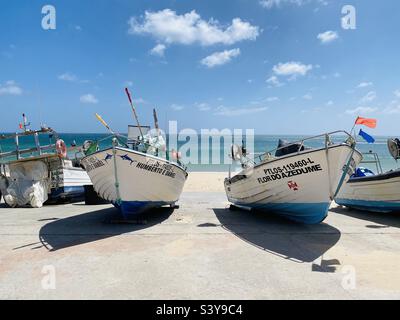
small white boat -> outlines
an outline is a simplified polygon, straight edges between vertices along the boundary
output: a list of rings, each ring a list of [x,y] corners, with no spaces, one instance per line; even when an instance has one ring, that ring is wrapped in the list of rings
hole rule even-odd
[[[82,164],[86,170],[93,184],[94,189],[101,198],[110,202],[121,211],[125,218],[139,214],[147,210],[168,205],[173,207],[179,199],[188,176],[186,169],[180,162],[178,152],[174,151],[168,152],[165,141],[158,128],[158,122],[156,113],[154,109],[155,130],[150,130],[150,126],[140,126],[128,89],[126,89],[138,126],[128,126],[128,138],[114,133],[100,116],[96,115],[98,119],[112,134],[112,146],[101,151],[87,152],[88,156],[82,159]],[[92,142],[88,149],[92,149],[100,142]]]
[[[25,128],[24,132],[0,136],[0,141],[14,140],[14,149],[0,152],[1,167],[0,174],[0,193],[3,197],[6,204],[12,207],[26,206],[37,207],[42,207],[45,202],[56,202],[59,200],[76,200],[84,198],[84,185],[91,185],[91,181],[85,170],[80,167],[78,157],[72,160],[68,159],[67,148],[64,142],[59,138],[57,133],[50,128],[42,128],[37,131],[28,130]],[[54,143],[43,146],[40,145],[40,136],[48,135]],[[33,143],[34,147],[30,146],[29,142]],[[10,145],[7,145],[8,150]]]
[[[390,212],[400,212],[400,169],[383,172],[378,155],[375,153],[366,153],[365,158],[366,160],[361,163],[368,164],[376,164],[377,175],[372,170],[362,167],[358,168],[355,173],[341,190],[335,199],[337,204],[351,208],[367,211],[387,213]],[[400,159],[400,141],[397,139],[389,139],[388,142],[389,151],[396,160]]]
[[[234,146],[232,150],[232,157],[236,160],[240,160],[244,168],[241,172],[225,180],[225,187],[228,199],[232,203],[237,207],[245,209],[255,209],[267,211],[281,215],[297,222],[308,224],[314,224],[322,222],[326,217],[331,203],[343,184],[347,181],[362,158],[361,154],[355,149],[355,141],[348,133],[340,131],[310,138],[294,143],[284,144],[281,140],[279,148],[275,150],[275,156],[270,152],[264,154],[253,163],[243,156],[239,148]],[[317,148],[307,148],[305,144],[314,139],[324,139],[324,146]],[[344,141],[340,143],[334,143],[332,139],[335,134],[346,134]]]
[[[145,210],[157,207],[168,205],[173,206],[178,201],[183,189],[187,176],[187,172],[182,166],[164,159],[124,147],[116,146],[95,153],[83,159],[82,163],[89,175],[93,184],[95,190],[101,198],[111,202],[118,208],[119,208],[125,217],[141,213]]]

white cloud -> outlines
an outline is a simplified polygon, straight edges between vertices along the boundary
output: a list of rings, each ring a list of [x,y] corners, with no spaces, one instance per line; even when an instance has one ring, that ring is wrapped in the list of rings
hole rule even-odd
[[[236,116],[240,116],[252,114],[262,112],[268,110],[268,108],[267,107],[247,108],[232,108],[223,106],[219,106],[216,110],[215,115],[231,117]]]
[[[124,84],[125,87],[132,87],[133,86],[133,82],[131,81],[126,81]]]
[[[383,113],[386,114],[400,114],[400,104],[397,105],[388,107],[383,110]]]
[[[393,92],[396,97],[400,98],[400,89],[396,90]]]
[[[284,84],[280,82],[278,78],[275,76],[271,76],[271,77],[266,80],[266,81],[269,85],[269,87],[280,87],[284,85]]]
[[[12,80],[8,80],[10,81],[6,81],[4,85],[1,85],[0,83],[0,96],[5,95],[21,95],[23,92],[22,88],[19,86],[18,86],[16,82]]]
[[[78,25],[76,25],[75,28],[76,31],[82,31],[82,27]]]
[[[310,1],[308,0],[260,0],[259,3],[262,7],[267,9],[271,9],[275,7],[279,7],[284,4],[292,4],[300,6]]]
[[[170,9],[165,9],[157,12],[146,11],[144,16],[140,19],[133,17],[128,21],[130,34],[147,34],[152,36],[159,41],[169,44],[175,43],[187,45],[198,43],[204,46],[219,44],[231,45],[238,42],[246,40],[255,40],[258,36],[260,32],[258,27],[253,25],[238,18],[233,19],[231,24],[226,27],[221,26],[217,20],[211,19],[208,21],[204,20],[194,10],[185,14],[180,15]]]
[[[196,103],[195,105],[198,109],[198,110],[203,112],[211,110],[211,107],[206,103]]]
[[[184,106],[175,104],[173,104],[169,107],[172,107],[170,108],[176,111],[180,111],[184,109]]]
[[[139,98],[133,99],[133,103],[136,105],[137,104],[148,104],[150,103],[146,100],[140,97]]]
[[[371,102],[375,100],[377,96],[375,91],[372,91],[368,92],[362,99],[361,97],[360,103],[366,103]]]
[[[59,75],[58,78],[60,80],[72,82],[74,82],[78,80],[78,77],[75,75],[71,73],[67,72],[66,73]]]
[[[214,68],[212,67],[223,65],[230,62],[233,58],[239,56],[240,54],[240,49],[236,48],[236,49],[221,51],[223,52],[216,52],[212,54],[201,60],[201,63],[209,68]]]
[[[313,98],[313,96],[311,94],[307,94],[303,96],[303,99],[308,100],[312,100]]]
[[[90,104],[97,104],[99,102],[97,98],[92,94],[85,94],[80,97],[80,101],[81,103]]]
[[[277,75],[282,76],[290,76],[295,77],[299,75],[302,76],[306,75],[309,71],[313,69],[313,65],[306,65],[302,63],[298,62],[291,61],[291,62],[283,63],[279,63],[279,64],[274,66],[273,68],[273,72]]]
[[[378,110],[377,108],[369,107],[358,107],[354,109],[349,109],[344,112],[347,114],[353,115],[356,114],[361,115],[365,114],[372,113],[376,112]]]
[[[163,44],[157,44],[155,47],[150,50],[150,54],[155,56],[164,57],[165,49],[166,51],[166,46]]]
[[[265,100],[268,102],[272,102],[281,100],[277,97],[269,97]]]
[[[362,82],[356,87],[359,88],[364,88],[368,87],[373,86],[373,83],[371,82]]]
[[[338,39],[339,37],[337,32],[333,31],[326,31],[326,32],[318,34],[317,38],[322,42],[320,43],[326,44]]]
[[[329,100],[326,104],[326,106],[330,106],[334,105],[334,102],[331,100]]]
[[[79,83],[88,83],[91,81],[87,80],[80,80],[75,74],[68,72],[66,72],[58,76],[58,79],[63,81]]]

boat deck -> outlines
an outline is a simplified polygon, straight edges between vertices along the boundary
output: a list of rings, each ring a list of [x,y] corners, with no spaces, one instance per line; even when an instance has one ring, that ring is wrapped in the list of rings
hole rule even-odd
[[[37,299],[271,299],[347,299],[400,298],[400,219],[398,215],[366,213],[333,207],[325,223],[313,226],[298,225],[278,217],[226,209],[228,204],[224,193],[187,192],[182,195],[181,207],[173,212],[169,209],[163,209],[149,214],[136,224],[120,224],[118,212],[111,205],[86,206],[81,203],[45,207],[41,209],[9,209],[0,204],[0,298]],[[46,285],[53,270],[55,274],[55,289]]]

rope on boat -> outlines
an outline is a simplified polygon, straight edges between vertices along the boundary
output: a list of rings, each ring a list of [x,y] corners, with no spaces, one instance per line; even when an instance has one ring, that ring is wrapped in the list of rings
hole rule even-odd
[[[328,133],[326,136],[325,134],[325,142],[326,156],[328,172],[329,183],[329,187],[330,199],[333,200],[334,198],[332,188],[331,174],[329,156],[329,149],[330,141]]]
[[[350,168],[351,161],[355,152],[355,144],[353,144],[352,149],[352,151],[349,157],[349,159],[347,163],[343,173],[336,191],[334,195],[334,199],[337,196],[344,182],[346,176],[348,172],[349,166]]]
[[[117,198],[116,201],[117,205],[119,205],[121,204],[121,200],[119,186],[118,174],[117,167],[116,156],[117,152],[116,147],[118,143],[118,141],[115,137],[113,140],[112,146],[113,144],[113,157],[114,171],[115,185]]]

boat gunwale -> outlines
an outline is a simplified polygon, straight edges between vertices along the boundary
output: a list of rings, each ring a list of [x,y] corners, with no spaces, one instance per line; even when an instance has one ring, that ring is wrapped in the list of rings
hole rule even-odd
[[[351,184],[363,182],[371,182],[387,180],[400,177],[400,169],[395,169],[397,170],[393,170],[383,173],[372,176],[356,177],[350,179],[347,183]]]

